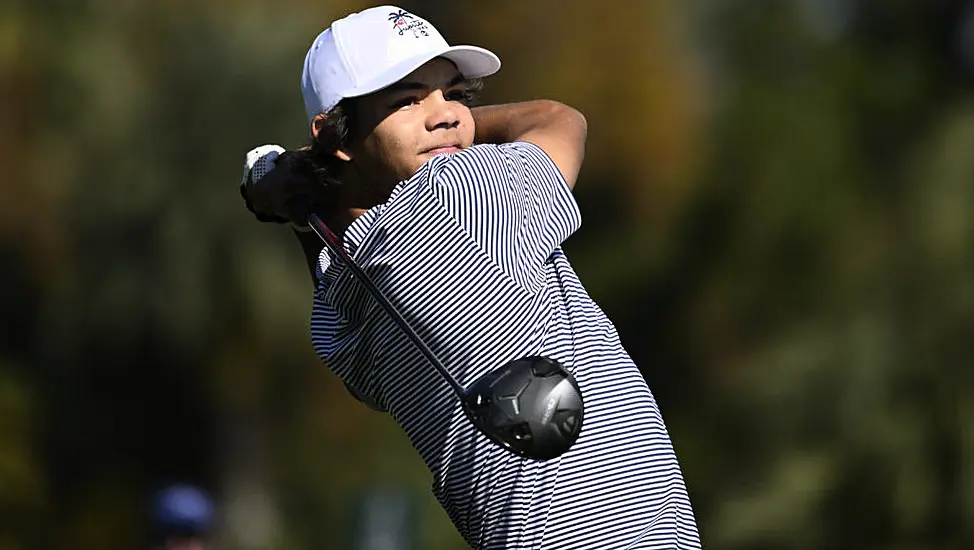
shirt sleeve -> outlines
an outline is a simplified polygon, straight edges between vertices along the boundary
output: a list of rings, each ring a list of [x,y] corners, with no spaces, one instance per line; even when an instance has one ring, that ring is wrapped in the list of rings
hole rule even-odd
[[[580,212],[570,189],[557,166],[541,148],[527,141],[499,145],[477,145],[452,156],[448,162],[436,163],[431,174],[434,192],[446,209],[499,267],[526,289],[536,289],[540,286],[543,266],[560,246],[581,224]]]

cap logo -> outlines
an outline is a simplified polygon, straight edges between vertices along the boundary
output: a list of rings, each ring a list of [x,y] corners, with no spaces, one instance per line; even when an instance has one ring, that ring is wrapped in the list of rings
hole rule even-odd
[[[429,36],[426,25],[426,22],[420,19],[416,19],[413,15],[403,10],[400,10],[389,14],[388,18],[393,24],[393,29],[397,31],[400,36],[404,36],[407,32],[411,32],[414,38],[418,38],[422,36]]]

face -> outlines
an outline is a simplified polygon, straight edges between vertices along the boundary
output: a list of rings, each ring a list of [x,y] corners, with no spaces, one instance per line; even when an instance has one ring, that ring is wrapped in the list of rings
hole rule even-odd
[[[370,186],[375,186],[377,194],[387,196],[398,182],[409,178],[428,160],[437,154],[450,154],[472,145],[474,134],[474,123],[467,102],[470,95],[469,85],[451,61],[438,57],[427,63],[392,86],[362,98],[356,103],[357,127],[350,130],[354,140],[347,151],[341,152]]]

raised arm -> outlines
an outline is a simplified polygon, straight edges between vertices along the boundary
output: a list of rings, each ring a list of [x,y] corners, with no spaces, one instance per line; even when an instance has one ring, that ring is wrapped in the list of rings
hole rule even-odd
[[[587,121],[580,112],[562,103],[550,100],[535,100],[523,102],[476,107],[471,110],[475,123],[475,143],[504,143],[522,141],[533,143],[546,152],[558,168],[571,189],[574,185],[584,158],[584,151],[587,132]]]

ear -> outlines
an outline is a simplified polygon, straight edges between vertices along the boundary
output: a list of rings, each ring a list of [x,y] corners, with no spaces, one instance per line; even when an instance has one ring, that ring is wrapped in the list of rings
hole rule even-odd
[[[316,141],[320,132],[322,131],[327,120],[327,115],[323,113],[315,116],[312,122],[312,133]],[[347,162],[352,160],[351,152],[344,149],[337,149],[333,154],[336,158]]]

